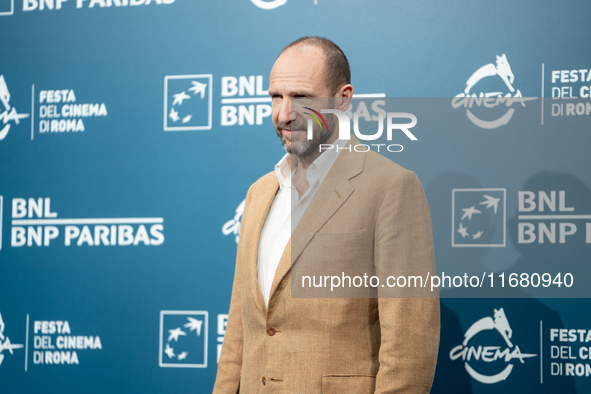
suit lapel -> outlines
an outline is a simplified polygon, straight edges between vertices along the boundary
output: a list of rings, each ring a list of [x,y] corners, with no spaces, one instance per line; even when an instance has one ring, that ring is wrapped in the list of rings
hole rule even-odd
[[[291,269],[291,265],[296,261],[311,240],[324,224],[329,220],[348,198],[354,190],[349,180],[362,172],[366,153],[344,151],[340,153],[323,182],[310,203],[292,235],[281,258],[273,280],[268,308],[271,308],[276,288]],[[360,142],[352,136],[346,147],[354,145]]]
[[[248,255],[247,259],[248,271],[248,280],[250,289],[255,302],[264,315],[266,312],[266,308],[260,287],[258,281],[257,263],[259,243],[262,229],[268,212],[277,192],[279,186],[276,174],[273,173],[262,183],[260,193],[253,193],[249,205],[249,218],[253,217],[253,221],[249,228],[245,228],[244,236],[248,237],[246,242]]]

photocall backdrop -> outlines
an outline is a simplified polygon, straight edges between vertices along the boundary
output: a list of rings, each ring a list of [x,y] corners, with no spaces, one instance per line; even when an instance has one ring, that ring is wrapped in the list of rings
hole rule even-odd
[[[372,96],[352,110],[369,124],[379,118],[374,103],[382,97],[428,98],[416,123],[413,140],[399,130],[385,143],[403,147],[401,152],[386,155],[419,175],[431,207],[438,273],[481,272],[500,286],[503,273],[507,292],[492,298],[463,282],[441,290],[441,343],[433,393],[483,393],[502,392],[577,393],[591,392],[591,304],[585,290],[568,299],[569,282],[579,289],[588,289],[591,243],[590,106],[591,54],[588,50],[590,6],[586,1],[468,1],[218,0],[0,0],[0,393],[72,392],[101,393],[210,393],[213,386],[229,306],[242,204],[250,184],[271,170],[284,153],[272,125],[268,83],[270,68],[283,46],[304,35],[326,36],[342,47],[351,64],[355,94]],[[534,285],[551,272],[552,298],[540,298]]]

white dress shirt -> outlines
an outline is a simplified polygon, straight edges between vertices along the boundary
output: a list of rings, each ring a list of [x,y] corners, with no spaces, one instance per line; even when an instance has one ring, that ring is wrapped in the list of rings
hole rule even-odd
[[[279,189],[273,201],[266,218],[261,233],[258,249],[257,265],[258,281],[266,306],[268,306],[271,288],[277,267],[286,246],[292,234],[314,196],[342,149],[348,141],[344,140],[338,140],[333,144],[335,148],[323,152],[306,170],[306,177],[309,187],[301,199],[297,190],[291,182],[297,167],[291,168],[290,154],[286,154],[274,168],[279,182]]]

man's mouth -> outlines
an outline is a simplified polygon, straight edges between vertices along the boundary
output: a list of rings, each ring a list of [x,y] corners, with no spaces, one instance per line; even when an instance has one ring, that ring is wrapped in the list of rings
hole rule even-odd
[[[282,133],[283,132],[286,134],[291,135],[293,133],[299,132],[303,132],[306,130],[296,129],[282,129]]]
[[[282,129],[282,136],[286,139],[290,141],[298,140],[300,139],[299,135],[306,132],[304,130],[294,129]]]

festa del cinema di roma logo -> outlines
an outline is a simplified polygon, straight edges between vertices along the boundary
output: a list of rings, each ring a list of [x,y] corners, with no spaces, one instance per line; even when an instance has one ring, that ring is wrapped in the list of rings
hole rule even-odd
[[[37,132],[41,134],[56,134],[75,132],[82,132],[86,131],[85,122],[87,118],[96,117],[104,117],[108,115],[105,103],[78,103],[76,95],[73,89],[40,90],[35,96],[35,84],[32,85],[32,103],[31,114],[17,113],[14,103],[10,103],[11,95],[4,75],[0,74],[0,141],[4,140],[12,129],[20,124],[22,119],[31,117],[31,142],[34,138],[35,128],[35,102],[37,96],[39,105],[38,109]]]
[[[457,360],[461,358],[464,362],[465,369],[472,378],[482,383],[489,384],[493,384],[507,379],[515,365],[509,362],[514,359],[518,359],[523,365],[526,358],[536,357],[536,354],[531,354],[521,353],[519,347],[511,342],[512,330],[507,319],[503,308],[494,309],[494,318],[486,317],[480,319],[470,326],[464,335],[464,339],[462,343],[451,350],[449,354],[451,360]],[[479,333],[494,329],[499,333],[508,346],[502,350],[500,346],[480,346],[468,345],[471,340]],[[478,361],[480,360],[486,363],[490,363],[502,360],[507,364],[502,371],[492,375],[488,375],[478,372],[470,365],[470,361]]]
[[[29,314],[27,314],[26,325],[25,344],[20,344],[12,343],[5,331],[5,325],[0,312],[0,366],[5,360],[5,355],[15,355],[15,350],[20,349],[24,350],[25,366],[25,372],[27,372],[29,360],[36,365],[80,365],[80,360],[78,354],[86,354],[85,350],[101,350],[103,349],[100,337],[97,335],[79,335],[73,334],[70,324],[67,320],[33,320],[31,326],[29,326]],[[26,355],[31,348],[33,349],[31,359]],[[31,328],[31,339],[29,342],[29,327]],[[14,334],[14,329],[10,331]]]
[[[457,95],[452,99],[452,106],[454,109],[462,107],[466,108],[466,114],[469,120],[477,126],[484,129],[494,129],[507,124],[513,116],[515,111],[514,105],[520,104],[525,108],[525,102],[535,100],[535,97],[523,97],[519,89],[513,88],[514,75],[505,54],[496,57],[496,64],[489,63],[481,67],[477,70],[468,78],[464,92]],[[493,91],[476,93],[474,87],[478,85],[480,81],[487,82],[487,77],[498,77],[501,79],[508,91]],[[506,112],[498,118],[491,120],[482,119],[480,116],[486,112],[475,110],[474,107],[478,108],[483,107],[492,113],[494,108],[504,105],[508,108]],[[479,116],[475,115],[474,112],[478,112]]]

